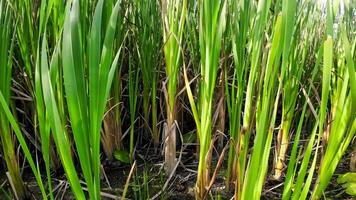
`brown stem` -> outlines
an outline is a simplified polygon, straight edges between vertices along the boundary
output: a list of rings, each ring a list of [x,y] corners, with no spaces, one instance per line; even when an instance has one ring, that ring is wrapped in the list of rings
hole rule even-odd
[[[351,155],[350,162],[350,169],[352,172],[356,172],[356,145],[354,145],[354,149]]]
[[[114,104],[113,100],[111,100],[108,105],[109,109],[110,109],[106,115],[104,119],[103,125],[103,130],[101,136],[101,141],[104,152],[108,160],[112,160],[113,158],[113,151],[121,148],[121,139],[122,135],[121,126],[121,119],[119,115],[118,118],[115,114],[116,109],[111,109],[109,108],[113,108],[113,106],[119,106]]]
[[[174,121],[174,112],[168,112],[167,120],[167,124],[165,128],[165,169],[167,174],[171,174],[174,168],[176,160],[176,129]]]
[[[274,165],[274,173],[273,178],[276,180],[280,180],[285,167],[285,162],[284,164],[286,154],[287,152],[289,142],[288,135],[289,126],[288,122],[282,120],[281,128],[278,133],[277,138],[276,152],[275,156]]]

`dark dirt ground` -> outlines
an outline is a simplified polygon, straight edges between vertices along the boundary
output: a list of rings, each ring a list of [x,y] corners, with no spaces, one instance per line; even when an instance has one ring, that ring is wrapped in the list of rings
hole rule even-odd
[[[187,200],[194,199],[194,194],[193,190],[195,183],[197,166],[198,162],[194,153],[194,147],[188,147],[183,151],[180,164],[177,169],[176,173],[166,185],[165,191],[161,191],[165,184],[168,176],[164,174],[163,165],[163,156],[155,153],[153,149],[141,149],[136,152],[137,167],[130,181],[130,185],[127,197],[131,199],[147,199],[156,196],[160,199],[181,200]],[[103,199],[108,200],[121,196],[124,186],[130,170],[130,166],[116,161],[111,162],[107,161],[103,161],[102,187],[101,188]],[[348,172],[349,170],[350,157],[351,151],[347,151],[339,164],[331,181],[325,192],[325,196],[329,199],[341,200],[346,199],[353,199],[352,197],[343,192],[342,188],[336,181],[338,175]],[[71,193],[69,184],[65,180],[64,172],[60,170],[52,174],[52,182],[56,199],[74,199]],[[267,179],[264,186],[261,199],[268,200],[281,199],[281,195],[283,191],[283,179],[280,181],[275,181],[267,175]],[[208,199],[217,199],[219,193],[219,199],[232,199],[233,193],[226,193],[224,189],[224,176],[227,159],[225,159],[223,166],[220,170],[219,174],[211,190],[211,195]],[[30,169],[27,166],[24,170],[24,180],[28,188],[32,195],[31,199],[41,199],[37,185]],[[4,191],[11,192],[4,172],[4,168],[0,169],[0,200],[5,199]],[[213,160],[213,170],[217,160]],[[270,168],[267,174],[271,174],[272,169]],[[44,182],[47,180],[43,178]]]

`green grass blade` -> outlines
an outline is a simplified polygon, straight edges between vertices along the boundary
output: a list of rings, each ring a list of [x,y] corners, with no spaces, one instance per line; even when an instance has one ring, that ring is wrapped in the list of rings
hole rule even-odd
[[[58,111],[53,89],[49,74],[47,54],[46,35],[44,35],[41,51],[41,76],[43,92],[43,96],[46,107],[48,114],[48,120],[52,129],[55,142],[57,148],[65,171],[75,197],[79,199],[84,198],[84,194],[80,184],[78,176],[74,165],[72,156],[71,155],[70,142],[61,121],[60,116]],[[59,53],[58,51],[55,52]]]
[[[30,166],[32,171],[33,172],[37,183],[40,189],[42,196],[43,199],[47,199],[46,193],[44,187],[39,169],[37,168],[33,159],[30,151],[23,136],[19,126],[11,112],[9,108],[1,91],[0,92],[0,103],[3,110],[13,129],[18,140],[27,160],[28,160]]]

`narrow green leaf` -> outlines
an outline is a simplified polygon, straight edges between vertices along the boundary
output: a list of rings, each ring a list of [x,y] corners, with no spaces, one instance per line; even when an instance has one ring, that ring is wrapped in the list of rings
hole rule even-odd
[[[121,150],[116,150],[114,153],[114,157],[118,160],[124,163],[129,164],[130,162],[129,153],[127,151]]]

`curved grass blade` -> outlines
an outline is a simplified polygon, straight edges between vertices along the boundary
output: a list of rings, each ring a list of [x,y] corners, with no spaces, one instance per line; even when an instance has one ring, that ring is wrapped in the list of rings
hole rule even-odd
[[[78,199],[84,199],[85,197],[81,186],[79,180],[74,164],[73,159],[71,155],[70,142],[64,127],[59,114],[55,97],[51,81],[48,67],[47,50],[47,43],[46,34],[44,34],[44,38],[42,43],[41,54],[41,76],[43,97],[47,112],[48,116],[48,120],[50,124],[56,146],[63,165],[65,171],[73,192],[74,196]],[[55,55],[59,53],[59,51],[55,51]]]
[[[30,151],[23,136],[19,126],[11,112],[9,108],[1,91],[0,92],[0,103],[5,115],[9,121],[13,129],[22,149],[28,161],[32,171],[34,174],[36,180],[41,192],[42,196],[43,199],[47,199],[47,196],[44,187],[39,169],[37,168],[33,159]]]

